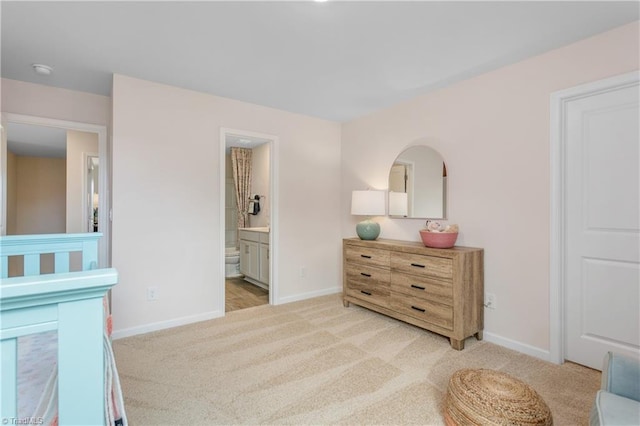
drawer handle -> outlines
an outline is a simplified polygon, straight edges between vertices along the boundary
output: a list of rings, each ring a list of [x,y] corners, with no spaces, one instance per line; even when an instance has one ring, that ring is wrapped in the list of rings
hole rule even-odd
[[[423,313],[427,310],[418,307],[412,306],[411,307],[411,308],[417,311],[423,312]]]
[[[369,292],[362,290],[361,289],[361,293],[365,294],[366,295],[370,296],[373,295]]]
[[[361,254],[360,256],[363,258],[371,259],[372,257],[373,256]]]
[[[425,268],[425,265],[418,264],[414,263],[411,263],[411,266],[422,268]]]
[[[411,287],[417,289],[421,290],[425,290],[426,288],[424,287],[413,284],[412,283]]]
[[[367,277],[371,277],[371,274],[369,274],[361,272],[361,275]]]

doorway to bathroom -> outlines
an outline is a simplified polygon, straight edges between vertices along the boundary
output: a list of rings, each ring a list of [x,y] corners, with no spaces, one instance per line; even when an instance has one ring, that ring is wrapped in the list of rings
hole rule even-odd
[[[229,129],[221,129],[221,136],[221,202],[221,234],[225,236],[222,242],[224,285],[221,293],[225,312],[273,303],[276,286],[274,268],[275,198],[274,172],[276,136]]]

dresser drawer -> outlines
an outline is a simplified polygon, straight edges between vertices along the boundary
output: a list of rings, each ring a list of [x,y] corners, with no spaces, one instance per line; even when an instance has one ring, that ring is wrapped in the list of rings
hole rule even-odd
[[[355,282],[372,287],[382,287],[389,291],[390,285],[390,270],[372,267],[363,265],[347,264],[346,267],[346,275],[347,283],[350,284]]]
[[[363,265],[351,264],[346,264],[346,283],[345,290],[347,295],[371,302],[384,307],[389,307],[390,283],[390,273],[388,269],[382,269]]]
[[[412,296],[393,292],[390,297],[390,304],[392,309],[398,312],[423,321],[436,325],[449,330],[453,330],[453,307],[417,298]]]
[[[365,301],[387,308],[390,308],[390,291],[388,286],[373,286],[358,282],[348,282],[345,288],[345,292],[349,296]]]
[[[428,300],[451,306],[453,305],[453,287],[451,281],[441,280],[436,280],[431,278],[391,271],[391,291],[398,292],[422,300]]]
[[[346,245],[345,251],[346,261],[349,263],[354,263],[385,268],[389,268],[390,264],[390,252],[387,250],[375,249],[371,248]]]
[[[429,276],[448,279],[452,278],[453,274],[452,259],[405,253],[391,252],[390,263],[393,270],[399,271],[422,276]]]

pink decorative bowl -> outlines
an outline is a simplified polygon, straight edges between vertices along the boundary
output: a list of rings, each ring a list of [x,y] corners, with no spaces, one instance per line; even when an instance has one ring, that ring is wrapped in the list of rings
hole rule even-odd
[[[426,247],[437,248],[450,248],[454,246],[458,236],[458,233],[438,232],[430,232],[426,230],[419,230],[422,241]]]

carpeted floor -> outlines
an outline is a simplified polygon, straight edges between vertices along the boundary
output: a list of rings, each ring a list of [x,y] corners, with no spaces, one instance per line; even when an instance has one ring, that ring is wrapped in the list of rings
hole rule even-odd
[[[333,295],[279,306],[266,305],[228,313],[224,318],[114,341],[114,349],[123,389],[128,418],[131,425],[293,424],[299,425],[351,424],[356,425],[443,425],[442,402],[451,373],[461,368],[489,368],[506,372],[530,384],[550,406],[556,426],[587,424],[591,402],[599,386],[600,372],[570,363],[558,366],[473,338],[467,339],[464,351],[450,349],[448,339],[356,306],[344,308],[339,295]]]

